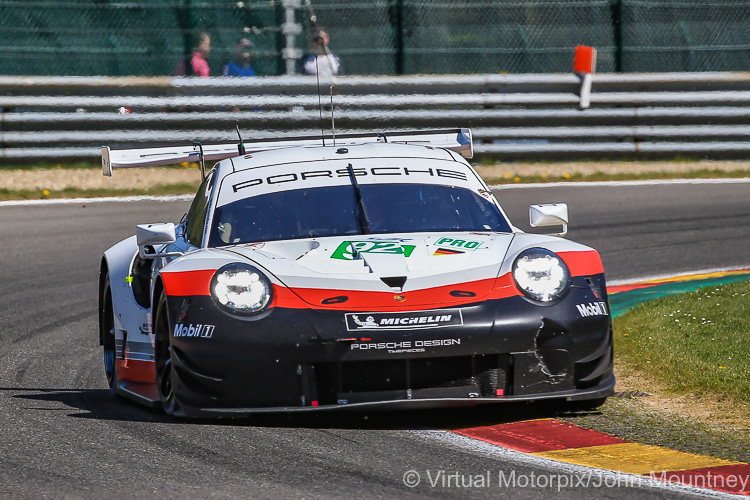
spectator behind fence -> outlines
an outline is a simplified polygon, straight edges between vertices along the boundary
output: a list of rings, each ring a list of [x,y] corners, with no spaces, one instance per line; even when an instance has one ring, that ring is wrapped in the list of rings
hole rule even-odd
[[[305,54],[298,62],[298,72],[309,75],[313,75],[318,74],[322,77],[328,77],[343,74],[343,69],[339,57],[330,51],[328,46],[330,38],[326,31],[321,29],[313,33],[310,43],[310,53]]]
[[[201,32],[196,36],[195,45],[192,55],[181,58],[176,67],[174,73],[175,76],[185,76],[210,77],[210,69],[206,58],[210,52],[211,48],[211,38],[209,33],[205,32]],[[189,60],[190,64],[185,63]]]
[[[234,53],[234,59],[229,62],[224,66],[223,73],[224,76],[237,77],[246,77],[255,76],[255,73],[250,64],[253,54],[253,44],[246,38],[241,38],[235,46]]]

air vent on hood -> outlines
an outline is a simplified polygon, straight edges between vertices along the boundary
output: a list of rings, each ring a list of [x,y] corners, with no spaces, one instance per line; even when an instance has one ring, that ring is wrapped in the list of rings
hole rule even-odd
[[[407,276],[399,276],[395,277],[381,277],[380,279],[388,286],[394,288],[402,288],[407,280]]]

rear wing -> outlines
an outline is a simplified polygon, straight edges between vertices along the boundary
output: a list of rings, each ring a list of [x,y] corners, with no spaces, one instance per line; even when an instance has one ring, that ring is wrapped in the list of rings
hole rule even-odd
[[[315,146],[328,145],[343,146],[370,143],[386,142],[419,145],[449,149],[458,153],[467,158],[473,158],[473,147],[471,130],[467,128],[442,130],[414,131],[361,134],[346,134],[333,136],[311,137],[295,137],[275,139],[261,139],[242,142],[208,143],[204,144],[196,143],[188,144],[142,147],[102,147],[102,171],[104,176],[112,176],[112,169],[176,164],[186,162],[225,159],[255,152],[300,146]]]

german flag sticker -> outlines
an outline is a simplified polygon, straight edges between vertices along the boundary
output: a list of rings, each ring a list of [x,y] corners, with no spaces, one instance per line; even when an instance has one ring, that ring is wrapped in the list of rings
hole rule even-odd
[[[449,249],[440,248],[435,251],[433,255],[449,255],[462,254],[466,252],[450,249]]]

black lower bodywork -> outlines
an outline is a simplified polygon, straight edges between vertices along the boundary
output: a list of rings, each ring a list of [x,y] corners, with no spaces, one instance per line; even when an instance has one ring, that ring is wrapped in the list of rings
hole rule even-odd
[[[363,406],[392,407],[448,406],[548,399],[579,400],[602,400],[613,393],[614,384],[611,322],[603,275],[575,278],[567,294],[552,303],[540,304],[521,295],[448,308],[454,313],[460,310],[461,323],[432,328],[394,329],[352,329],[343,310],[271,308],[258,317],[232,317],[218,308],[210,296],[168,297],[173,389],[181,414],[192,416],[237,416],[254,412],[358,408]],[[353,312],[364,319],[369,313]],[[439,315],[441,308],[427,312]]]

